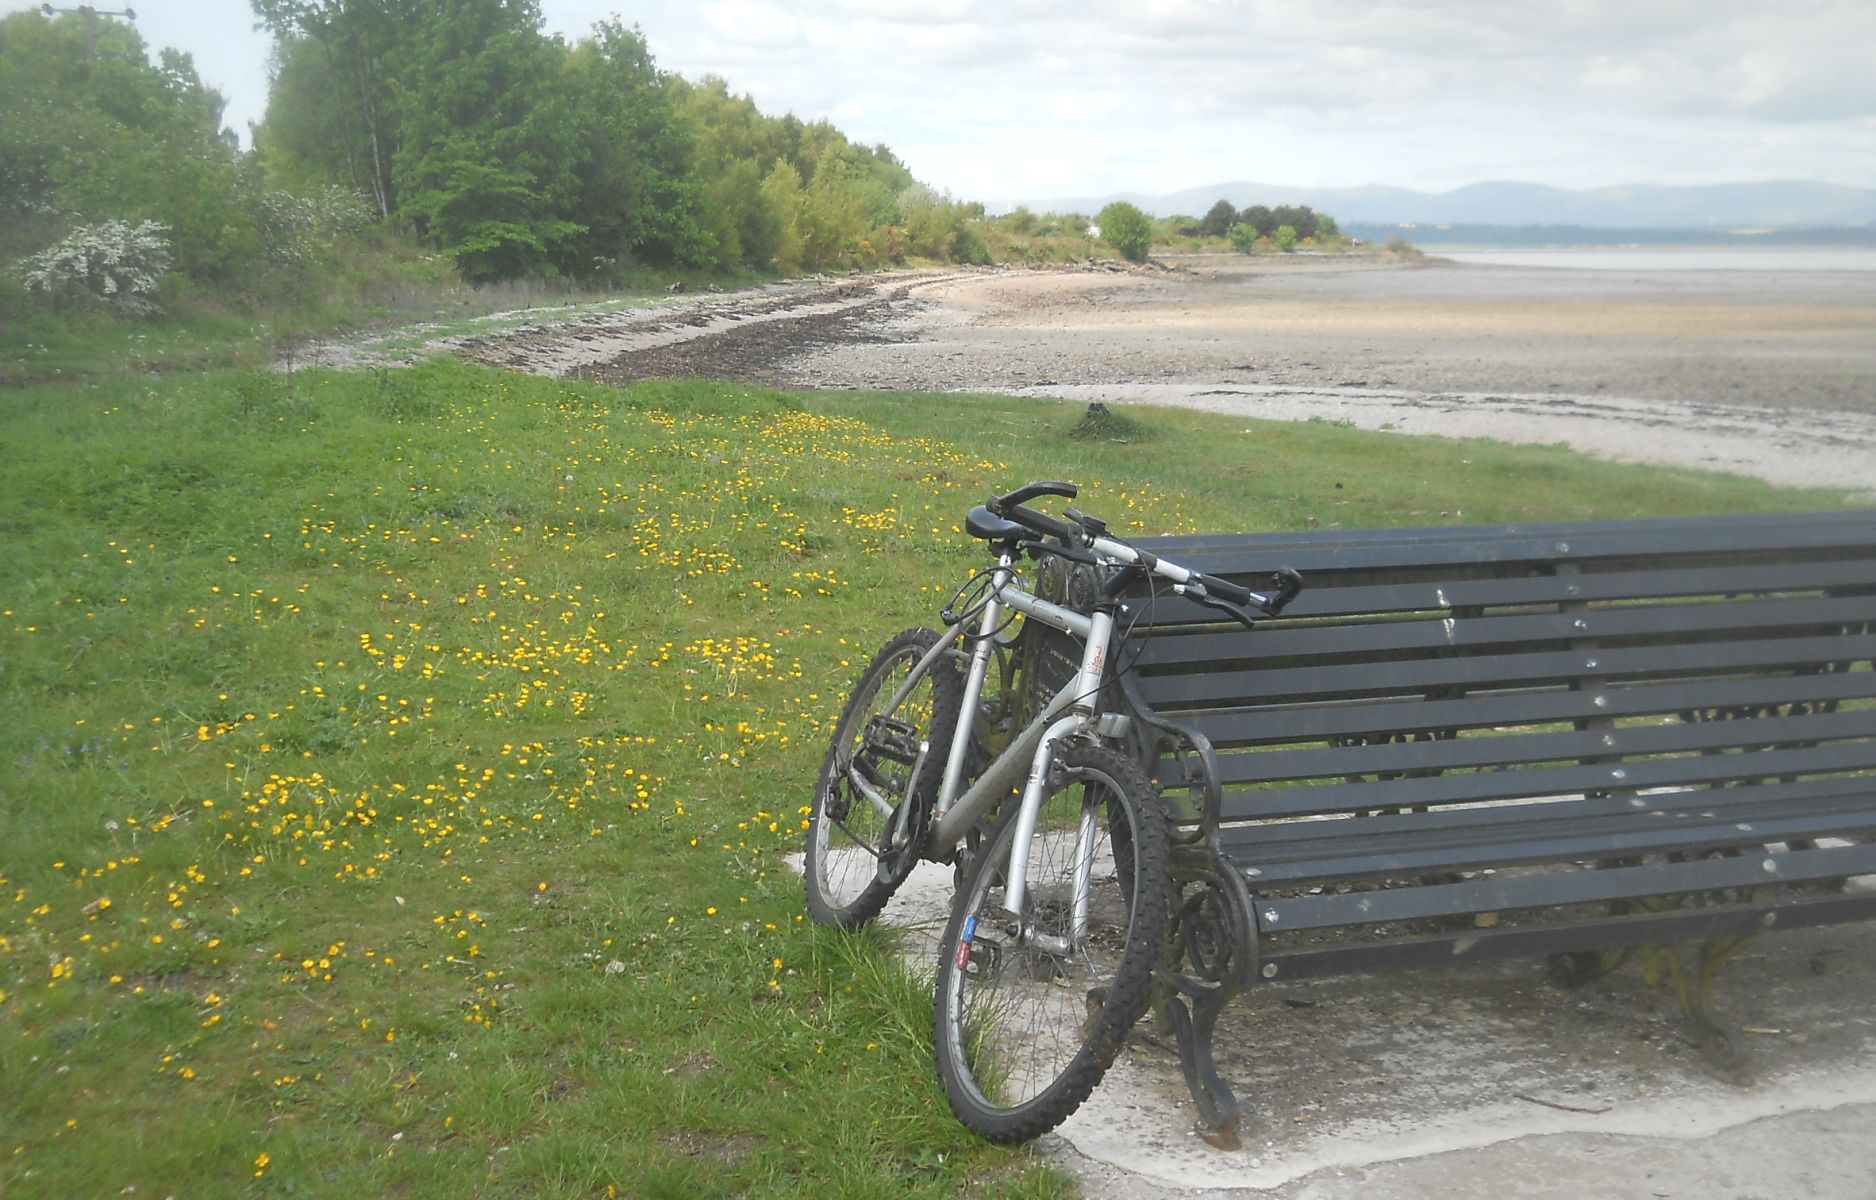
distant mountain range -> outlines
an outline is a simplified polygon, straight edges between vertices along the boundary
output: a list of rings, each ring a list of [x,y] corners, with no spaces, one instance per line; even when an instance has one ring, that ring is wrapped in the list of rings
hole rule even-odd
[[[1313,188],[1245,182],[1222,183],[1161,195],[1133,193],[1040,201],[1030,206],[1038,211],[1095,213],[1111,200],[1127,200],[1155,215],[1201,215],[1221,198],[1240,208],[1252,205],[1304,204],[1334,216],[1343,225],[1455,224],[1501,226],[1555,225],[1615,229],[1708,229],[1716,232],[1744,228],[1845,227],[1876,225],[1876,190],[1802,180],[1680,186],[1640,184],[1577,190],[1508,181],[1478,183],[1438,194],[1378,185],[1348,188]]]

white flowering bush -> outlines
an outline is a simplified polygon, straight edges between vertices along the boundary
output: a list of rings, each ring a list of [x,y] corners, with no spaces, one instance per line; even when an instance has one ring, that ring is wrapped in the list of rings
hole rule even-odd
[[[32,292],[65,303],[100,303],[124,314],[145,315],[158,311],[157,286],[172,261],[168,227],[148,220],[135,226],[116,220],[77,228],[62,241],[20,262],[18,276]]]
[[[259,193],[254,206],[263,252],[270,265],[290,269],[307,269],[317,265],[336,237],[361,231],[370,221],[363,197],[356,190],[334,185],[306,194],[270,190]]]

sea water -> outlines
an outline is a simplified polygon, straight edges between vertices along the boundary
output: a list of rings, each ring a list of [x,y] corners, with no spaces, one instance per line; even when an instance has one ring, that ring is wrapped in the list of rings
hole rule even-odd
[[[1465,263],[1503,266],[1616,271],[1845,271],[1876,272],[1876,249],[1858,247],[1674,248],[1652,247],[1622,248],[1494,249],[1447,250],[1435,245],[1424,249],[1431,255]]]

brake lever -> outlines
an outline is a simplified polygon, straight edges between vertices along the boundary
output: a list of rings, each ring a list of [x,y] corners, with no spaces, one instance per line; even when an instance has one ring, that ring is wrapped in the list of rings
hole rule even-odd
[[[1193,584],[1185,586],[1184,590],[1187,597],[1200,605],[1220,611],[1230,616],[1247,629],[1254,629],[1257,619],[1247,608],[1212,594],[1201,585]]]

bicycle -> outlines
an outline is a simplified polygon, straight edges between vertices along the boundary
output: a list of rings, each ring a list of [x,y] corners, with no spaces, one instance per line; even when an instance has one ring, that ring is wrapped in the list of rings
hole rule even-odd
[[[897,635],[866,665],[841,711],[810,807],[804,863],[808,909],[821,922],[850,929],[874,918],[920,860],[956,865],[958,886],[940,946],[935,988],[934,1046],[937,1069],[956,1117],[980,1136],[1004,1144],[1025,1141],[1058,1125],[1088,1097],[1153,999],[1153,978],[1172,904],[1166,815],[1137,757],[1125,749],[1130,717],[1108,699],[1113,664],[1139,614],[1127,595],[1146,580],[1245,623],[1279,612],[1301,588],[1301,578],[1285,567],[1265,594],[1179,566],[1111,536],[1104,523],[1069,506],[1062,521],[1026,506],[1040,496],[1076,498],[1073,484],[1037,481],[972,508],[965,532],[986,543],[994,560],[943,606],[944,633],[921,627]],[[1029,698],[1034,680],[1016,680],[1009,626],[1018,619],[1067,636],[1077,659],[1051,695]],[[1052,601],[1026,585],[1017,565],[1025,557],[1081,570],[1081,588]],[[1000,661],[998,689],[985,694],[993,658]]]

